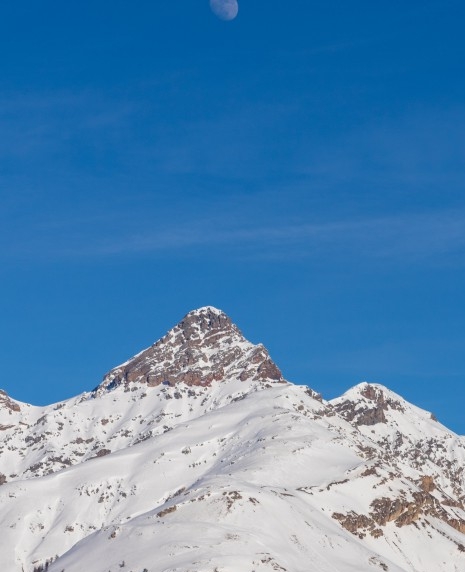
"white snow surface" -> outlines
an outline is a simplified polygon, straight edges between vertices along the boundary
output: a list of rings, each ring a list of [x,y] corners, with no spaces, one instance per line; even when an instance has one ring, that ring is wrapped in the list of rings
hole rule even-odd
[[[233,375],[206,385],[129,383],[88,393],[44,408],[19,403],[0,392],[0,483],[0,546],[1,572],[207,572],[461,572],[465,571],[464,440],[380,384],[360,384],[333,402],[325,402],[309,388],[271,379],[239,379],[233,376],[246,357],[262,355],[263,347],[232,336],[229,330],[217,347],[241,346],[242,351],[227,369]],[[375,502],[392,502],[388,520],[376,516]],[[216,362],[212,345],[205,349],[205,363]],[[381,417],[384,421],[366,425],[359,421]],[[199,315],[218,310],[208,307],[195,311]]]

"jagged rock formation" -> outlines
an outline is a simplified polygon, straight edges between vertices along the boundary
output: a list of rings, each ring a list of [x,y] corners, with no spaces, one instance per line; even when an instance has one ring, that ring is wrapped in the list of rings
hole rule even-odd
[[[430,414],[410,404],[381,385],[362,383],[329,403],[310,388],[287,383],[263,346],[250,344],[224,313],[208,306],[190,313],[158,342],[107,374],[96,390],[44,408],[21,404],[0,391],[0,551],[3,571],[10,572],[82,572],[142,572],[275,572],[350,572],[462,572],[465,568],[465,440],[438,423]]]
[[[182,383],[191,386],[209,386],[214,381],[237,379],[244,381],[259,381],[284,382],[283,376],[277,366],[271,360],[264,345],[253,345],[245,339],[237,327],[226,314],[212,307],[204,307],[186,315],[182,321],[152,346],[125,363],[110,371],[105,377],[97,392],[124,384],[126,387],[133,383],[157,386],[163,383],[171,385]]]

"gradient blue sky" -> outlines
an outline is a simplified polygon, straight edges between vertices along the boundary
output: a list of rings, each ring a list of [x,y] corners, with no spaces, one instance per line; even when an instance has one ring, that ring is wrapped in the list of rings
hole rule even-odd
[[[241,0],[238,19],[222,23],[209,10],[208,0],[83,0],[79,2],[16,0],[0,8],[0,235],[1,385],[15,398],[41,405],[94,388],[106,371],[153,342],[193,308],[210,304],[225,310],[253,342],[263,342],[288,379],[308,384],[330,399],[363,379],[382,383],[435,414],[450,427],[465,434],[464,402],[465,394],[465,90],[464,1],[451,1]]]

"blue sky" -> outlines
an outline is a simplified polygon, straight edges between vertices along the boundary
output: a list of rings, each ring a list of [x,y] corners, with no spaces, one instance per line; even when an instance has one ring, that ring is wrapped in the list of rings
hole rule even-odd
[[[465,395],[465,54],[463,32],[465,9],[462,1],[326,1],[241,0],[238,19],[223,23],[211,13],[207,0],[36,2],[20,0],[2,8],[0,23],[0,235],[1,385],[15,398],[42,405],[94,388],[106,371],[156,340],[191,309],[210,304],[225,310],[252,341],[264,343],[289,380],[310,385],[329,399],[364,379],[382,383],[435,414],[448,426],[465,434],[463,407]]]

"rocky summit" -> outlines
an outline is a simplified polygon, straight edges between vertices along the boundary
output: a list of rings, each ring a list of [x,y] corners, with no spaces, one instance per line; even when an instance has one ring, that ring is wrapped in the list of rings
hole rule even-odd
[[[439,423],[435,417],[379,384],[361,383],[333,401],[326,401],[310,387],[287,382],[263,345],[248,342],[226,314],[210,306],[189,313],[158,342],[109,372],[94,390],[43,408],[21,403],[0,390],[0,559],[2,572],[273,572],[463,572],[465,568],[465,440]]]
[[[244,381],[268,380],[274,382],[284,382],[281,372],[272,361],[263,345],[253,345],[245,339],[237,327],[225,313],[212,307],[205,307],[188,313],[183,320],[152,346],[125,363],[112,370],[107,374],[98,390],[111,389],[122,384],[128,386],[134,383],[155,386],[162,384],[176,385],[182,383],[191,386],[210,386],[214,380],[222,382],[233,379]]]

